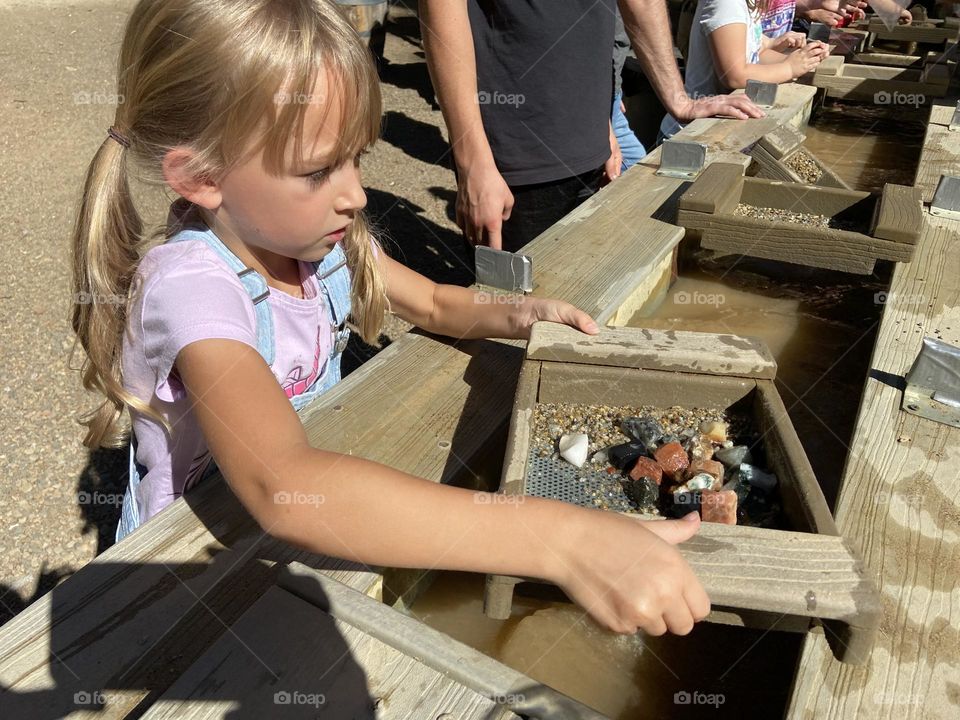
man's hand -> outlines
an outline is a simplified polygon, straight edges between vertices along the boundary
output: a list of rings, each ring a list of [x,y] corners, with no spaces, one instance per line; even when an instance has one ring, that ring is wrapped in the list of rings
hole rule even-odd
[[[605,163],[604,170],[604,176],[601,185],[608,184],[620,176],[623,161],[622,154],[618,141],[612,127],[612,123],[610,123],[609,132],[609,137],[611,152],[610,156]]]
[[[740,95],[720,95],[694,99],[687,97],[681,102],[677,112],[671,113],[679,123],[685,124],[697,118],[720,116],[738,119],[760,118],[765,117],[765,112],[744,95]]]
[[[491,162],[461,170],[458,179],[458,191],[456,205],[456,222],[472,245],[487,245],[493,249],[502,249],[501,231],[503,222],[509,219],[515,198],[494,164]]]

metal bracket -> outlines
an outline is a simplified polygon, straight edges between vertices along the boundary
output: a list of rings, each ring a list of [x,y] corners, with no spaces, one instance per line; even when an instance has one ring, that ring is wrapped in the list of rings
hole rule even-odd
[[[902,409],[909,413],[955,427],[960,427],[960,349],[936,339],[925,337],[920,351],[911,369],[907,375],[902,404]]]
[[[807,33],[807,38],[808,42],[813,41],[821,41],[829,44],[831,32],[831,28],[823,23],[817,22],[812,22]]]
[[[774,106],[777,94],[778,84],[750,79],[746,82],[745,93],[749,99],[762,108],[769,108]]]
[[[930,214],[937,216],[960,220],[960,177],[942,175],[939,182],[930,206]]]
[[[948,131],[960,131],[960,101],[958,101],[957,106],[948,127]]]
[[[655,174],[662,176],[684,179],[694,179],[699,175],[705,165],[706,155],[706,146],[700,143],[680,140],[666,140],[661,144],[660,167]]]
[[[531,292],[533,288],[532,262],[529,256],[494,249],[484,246],[476,246],[475,263],[476,283],[513,292]]]

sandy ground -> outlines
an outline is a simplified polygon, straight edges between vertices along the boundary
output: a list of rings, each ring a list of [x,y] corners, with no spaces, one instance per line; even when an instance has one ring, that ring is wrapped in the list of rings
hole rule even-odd
[[[0,263],[5,275],[0,287],[2,342],[0,349],[0,587],[0,623],[110,546],[119,510],[117,504],[126,483],[126,454],[116,450],[87,451],[77,417],[97,405],[97,398],[80,387],[80,353],[70,358],[73,337],[70,325],[70,231],[86,167],[114,118],[115,64],[125,18],[135,2],[128,0],[76,2],[0,0]],[[385,111],[383,139],[364,160],[364,184],[368,187],[369,209],[394,256],[437,280],[466,284],[472,279],[460,238],[451,217],[455,186],[442,118],[433,100],[415,16],[400,1],[392,9],[381,72]],[[406,331],[396,319],[387,325],[384,342]],[[161,212],[163,198],[153,197],[146,212]],[[355,346],[354,368],[371,350]]]

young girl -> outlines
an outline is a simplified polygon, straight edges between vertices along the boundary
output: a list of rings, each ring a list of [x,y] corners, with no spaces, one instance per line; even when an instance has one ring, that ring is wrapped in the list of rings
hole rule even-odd
[[[789,82],[813,70],[829,54],[828,46],[821,42],[806,43],[803,34],[788,32],[774,38],[764,37],[762,29],[762,19],[771,0],[699,0],[690,34],[685,80],[685,88],[691,97],[706,97],[745,87],[748,79],[779,83]],[[661,136],[669,139],[683,127],[668,113],[661,124]]]
[[[624,516],[533,497],[518,504],[486,503],[484,494],[430,482],[379,464],[310,446],[296,411],[337,381],[349,316],[366,341],[376,340],[386,309],[429,331],[459,338],[526,338],[535,320],[562,322],[594,334],[597,326],[586,314],[561,301],[527,298],[515,305],[482,303],[471,289],[436,284],[389,258],[371,238],[361,212],[366,202],[359,175],[358,155],[378,137],[381,95],[370,54],[334,6],[320,0],[142,0],[132,13],[120,53],[119,93],[125,99],[90,167],[75,232],[75,291],[98,302],[76,305],[72,323],[87,354],[83,384],[104,393],[106,400],[88,419],[87,446],[118,444],[118,418],[129,407],[133,429],[130,485],[118,537],[130,532],[219,467],[227,484],[266,532],[309,551],[387,567],[430,567],[543,578],[559,585],[601,624],[618,632],[686,633],[709,612],[709,600],[675,545],[699,529],[696,512],[684,520],[643,523]],[[173,207],[166,241],[142,253],[142,226],[128,188],[128,164],[162,179],[179,198]],[[285,502],[290,497],[323,498],[323,502]]]

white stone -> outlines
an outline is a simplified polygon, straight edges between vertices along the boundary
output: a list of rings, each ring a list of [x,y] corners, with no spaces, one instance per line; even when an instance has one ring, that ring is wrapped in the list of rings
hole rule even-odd
[[[560,455],[567,461],[578,468],[583,466],[587,458],[588,452],[588,435],[579,433],[563,435],[559,441],[559,447]]]

